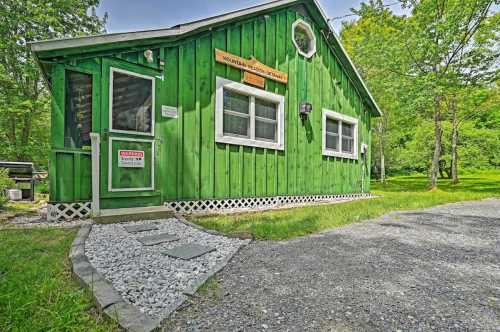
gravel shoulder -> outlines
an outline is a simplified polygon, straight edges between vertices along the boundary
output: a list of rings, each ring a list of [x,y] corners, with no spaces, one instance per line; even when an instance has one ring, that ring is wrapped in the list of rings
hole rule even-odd
[[[213,291],[200,293],[186,308],[177,312],[166,326],[170,329],[181,331],[253,331],[258,330],[291,331],[428,331],[432,330],[473,331],[500,331],[500,199],[489,199],[481,201],[451,204],[418,211],[396,212],[371,220],[312,236],[281,242],[254,242],[242,249],[216,278]]]

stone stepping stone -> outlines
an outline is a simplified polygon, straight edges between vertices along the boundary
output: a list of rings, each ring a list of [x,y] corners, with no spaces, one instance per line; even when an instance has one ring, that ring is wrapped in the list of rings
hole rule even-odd
[[[146,224],[144,225],[136,225],[124,226],[125,230],[130,233],[136,233],[154,230],[158,230],[158,227],[155,225],[150,224]]]
[[[204,246],[194,243],[189,243],[191,244],[182,245],[168,250],[163,253],[174,258],[179,258],[185,260],[189,260],[194,258],[199,257],[208,253],[217,250],[213,247]]]
[[[152,246],[168,242],[178,241],[180,239],[178,236],[170,234],[162,233],[164,234],[160,234],[142,237],[137,239],[141,243],[146,246]]]

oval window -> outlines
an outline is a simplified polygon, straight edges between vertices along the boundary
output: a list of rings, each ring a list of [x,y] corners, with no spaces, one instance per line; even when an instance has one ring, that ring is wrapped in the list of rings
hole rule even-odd
[[[300,54],[305,57],[308,58],[312,57],[316,51],[316,39],[313,31],[310,25],[301,19],[299,19],[293,23],[292,30],[292,36],[294,44]]]

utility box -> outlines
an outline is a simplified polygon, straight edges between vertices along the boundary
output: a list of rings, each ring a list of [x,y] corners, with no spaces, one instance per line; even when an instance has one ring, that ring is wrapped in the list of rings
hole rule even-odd
[[[8,189],[7,191],[6,189],[7,196],[9,200],[14,201],[18,201],[22,200],[22,190],[18,189]]]

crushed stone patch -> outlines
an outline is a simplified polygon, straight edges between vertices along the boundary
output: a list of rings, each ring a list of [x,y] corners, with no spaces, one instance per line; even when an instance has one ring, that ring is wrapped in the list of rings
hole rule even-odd
[[[231,238],[205,232],[173,218],[162,220],[133,222],[125,224],[94,225],[85,244],[85,253],[90,262],[103,277],[111,283],[125,301],[135,306],[142,312],[152,317],[162,319],[167,316],[188,298],[187,294],[191,294],[209,277],[222,268],[239,249],[250,241]],[[175,259],[164,254],[165,251],[190,243],[194,243],[204,246],[212,247],[216,250],[190,260]],[[166,242],[153,246],[144,246],[138,239],[147,236],[154,236],[166,233],[177,236],[180,240],[172,242]],[[136,226],[140,228],[151,226],[156,226],[155,230],[143,231],[137,234],[130,234],[124,226]]]

